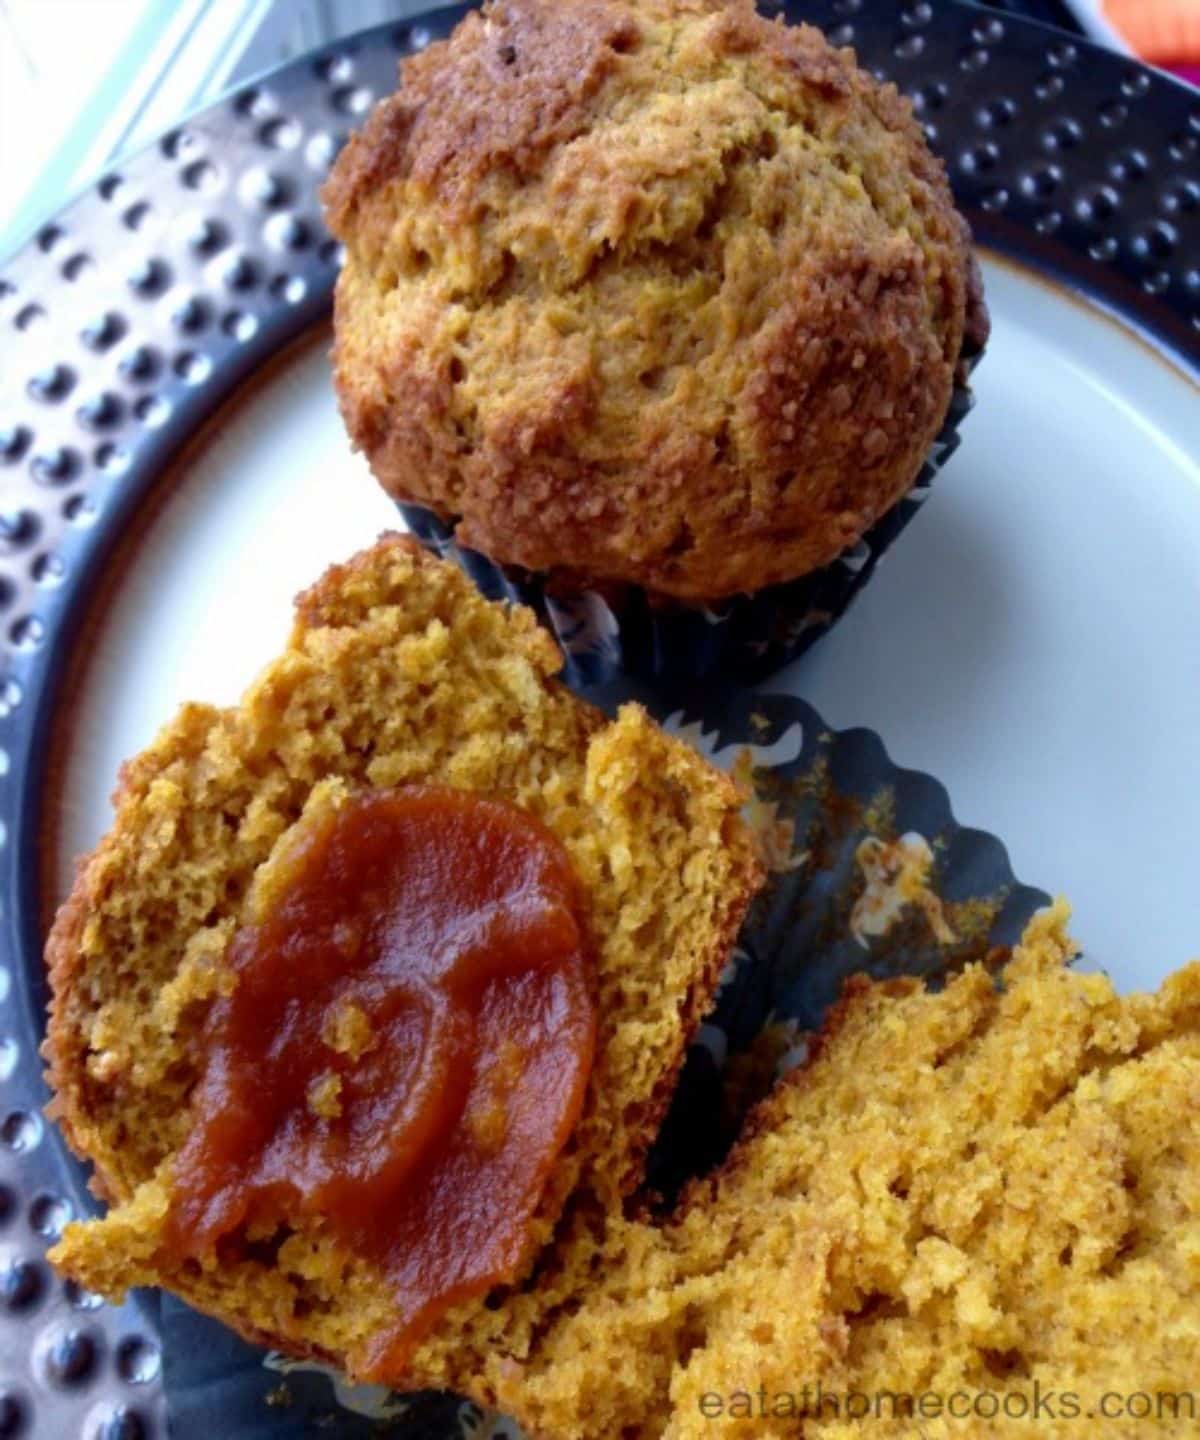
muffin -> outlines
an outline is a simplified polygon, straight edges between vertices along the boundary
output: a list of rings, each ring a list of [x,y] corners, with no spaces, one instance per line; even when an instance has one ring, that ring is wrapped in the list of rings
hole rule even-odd
[[[164,1285],[254,1340],[402,1380],[393,1355],[403,1350],[429,1375],[496,1324],[491,1292],[525,1277],[567,1204],[607,1212],[637,1185],[687,1046],[710,1001],[762,869],[733,782],[631,705],[610,721],[557,683],[558,651],[528,611],[486,603],[456,568],[432,558],[408,537],[388,536],[300,596],[291,643],[233,710],[189,704],[122,773],[112,829],[80,870],[46,945],[52,999],[46,1046],[54,1116],[110,1207],[105,1218],[69,1225],[52,1259],[89,1288],[111,1294],[142,1283]],[[329,836],[363,812],[374,826],[387,820],[379,805],[427,806],[431,795],[458,835],[457,861],[419,865],[406,924],[398,927],[387,883],[393,832],[378,832],[370,863],[337,867]],[[399,943],[437,952],[435,915],[466,869],[485,893],[457,927],[480,985],[511,979],[510,989],[485,990],[464,1034],[465,997],[438,1011],[440,975],[423,975],[398,1009],[386,973]],[[419,1324],[403,1310],[414,1289],[374,1243],[403,1213],[430,1228],[457,1275]],[[530,1213],[495,1220],[510,1242],[494,1285],[480,1285],[472,1247],[441,1244],[452,1218],[469,1229],[516,1182]],[[414,1137],[385,1198],[364,1217],[353,1193],[376,1148],[359,1131],[361,1119]],[[585,987],[533,988],[563,946],[563,908],[576,912],[565,934]],[[555,1109],[534,1186],[512,1156],[542,1124],[530,1106]],[[441,1030],[412,1028],[428,1004],[449,1023],[439,1071],[425,1063]],[[552,865],[513,865],[524,851],[494,837],[496,819]],[[515,975],[499,972],[496,930],[517,951]],[[458,1118],[434,1112],[469,1075]],[[234,1021],[250,1032],[250,1062],[229,1042]],[[527,1022],[543,1027],[538,1047],[517,1048]],[[228,1185],[204,1187],[216,1153]],[[308,910],[296,911],[297,876],[308,877]],[[411,1125],[410,1097],[426,1090],[431,1099]],[[336,908],[363,886],[362,904],[345,915]],[[498,1014],[500,1044],[478,1049]],[[578,1044],[562,1049],[563,1031],[580,1021]],[[294,1103],[278,1105],[281,1068]],[[398,1351],[388,1349],[398,1324],[409,1325]],[[383,1109],[399,1085],[398,1121]]]
[[[544,1315],[533,1345],[486,1357],[499,1402],[533,1435],[588,1440],[755,1436],[786,1440],[970,1440],[1036,1434],[1079,1440],[1101,1435],[1194,1437],[1195,1370],[1200,1360],[1200,1268],[1196,1264],[1200,1184],[1200,1138],[1194,1115],[1200,1080],[1200,963],[1171,976],[1157,993],[1118,997],[1105,977],[1072,972],[1062,906],[1033,920],[998,989],[991,975],[974,966],[933,993],[916,981],[853,982],[810,1055],[753,1114],[743,1139],[718,1175],[696,1182],[663,1228],[618,1222],[609,1230],[599,1280]]]
[[[664,662],[686,673],[722,666],[760,672],[795,653],[838,616],[910,513],[905,500],[952,447],[967,368],[987,333],[968,230],[905,99],[872,79],[813,29],[760,18],[750,0],[496,0],[404,66],[401,85],[343,150],[325,190],[327,220],[347,251],[336,293],[334,379],[350,437],[425,542],[464,551],[490,592],[528,597],[578,658],[660,676]]]

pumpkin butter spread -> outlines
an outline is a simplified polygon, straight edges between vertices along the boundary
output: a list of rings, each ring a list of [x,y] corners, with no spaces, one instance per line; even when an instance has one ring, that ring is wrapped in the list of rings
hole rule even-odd
[[[595,1252],[579,1224],[619,1212],[637,1187],[689,1041],[707,1010],[762,870],[734,782],[630,705],[610,720],[557,683],[561,654],[528,610],[486,602],[466,577],[404,537],[386,536],[301,595],[290,641],[232,709],[189,704],[121,773],[112,827],[80,869],[46,944],[51,1000],[46,1046],[54,1116],[72,1148],[91,1163],[106,1215],[68,1225],[52,1260],[89,1290],[117,1296],[133,1285],[161,1285],[259,1343],[415,1388],[462,1388],[532,1326],[566,1254],[585,1267]]]
[[[593,1051],[594,1019],[576,883],[563,847],[543,824],[509,804],[441,787],[423,786],[355,795],[321,785],[300,821],[255,882],[249,919],[229,949],[230,988],[212,1007],[203,1030],[208,1063],[193,1103],[193,1128],[175,1162],[168,1244],[182,1257],[213,1254],[219,1241],[246,1225],[271,1228],[302,1212],[321,1216],[335,1238],[377,1262],[395,1289],[394,1323],[372,1340],[361,1369],[396,1373],[410,1344],[447,1305],[514,1279],[525,1256],[530,1224],[551,1168],[580,1111]]]

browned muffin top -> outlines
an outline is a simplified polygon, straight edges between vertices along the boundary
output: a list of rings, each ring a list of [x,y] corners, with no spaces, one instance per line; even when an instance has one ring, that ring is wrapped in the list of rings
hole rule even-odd
[[[910,487],[946,412],[973,289],[968,233],[906,101],[859,70],[813,28],[766,21],[744,0],[496,0],[404,67],[402,85],[344,150],[325,192],[329,221],[348,251],[336,298],[336,382],[349,430],[388,492],[457,521],[459,539],[501,561],[636,584],[683,599],[709,600],[795,577],[832,560]]]

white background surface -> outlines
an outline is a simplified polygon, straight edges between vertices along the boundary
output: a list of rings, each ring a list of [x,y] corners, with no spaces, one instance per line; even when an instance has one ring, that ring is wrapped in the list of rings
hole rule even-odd
[[[837,728],[863,724],[880,732],[897,763],[930,771],[946,785],[959,820],[998,834],[1008,844],[1017,876],[1074,900],[1077,936],[1124,988],[1152,984],[1200,950],[1200,394],[1175,371],[1113,322],[1005,265],[986,267],[995,336],[975,381],[980,404],[965,425],[963,446],[851,615],[814,651],[768,686],[802,693]],[[395,522],[395,512],[346,444],[331,396],[323,336],[242,405],[233,405],[148,532],[107,616],[75,713],[63,795],[59,883],[66,884],[72,857],[94,844],[109,820],[108,797],[120,760],[145,744],[183,698],[229,703],[286,637],[292,594]]]

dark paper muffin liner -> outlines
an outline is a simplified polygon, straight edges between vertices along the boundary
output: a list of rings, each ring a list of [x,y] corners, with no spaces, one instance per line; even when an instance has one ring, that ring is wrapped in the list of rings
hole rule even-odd
[[[717,675],[747,684],[761,681],[804,652],[833,627],[867,585],[878,564],[927,499],[936,476],[959,446],[959,427],[975,402],[967,378],[983,352],[975,347],[964,355],[947,416],[912,488],[855,544],[829,565],[792,582],[703,607],[655,597],[636,586],[583,589],[519,567],[502,565],[456,542],[452,527],[423,506],[397,502],[406,526],[430,551],[456,561],[488,598],[522,603],[532,608],[557,639],[564,653],[564,679],[578,689],[605,685],[623,675],[658,686],[676,687]]]
[[[684,1180],[716,1164],[735,1138],[743,1114],[780,1073],[803,1058],[806,1042],[850,975],[917,975],[933,984],[972,960],[997,968],[1047,895],[1017,882],[999,840],[956,823],[944,787],[926,775],[894,767],[877,735],[864,729],[832,733],[808,705],[794,698],[734,692],[682,708],[656,707],[665,726],[742,779],[752,794],[745,815],[763,839],[770,877],[747,917],[711,1013],[693,1044],[647,1170],[647,1190],[667,1203]],[[406,1440],[457,1440],[521,1434],[511,1423],[447,1395],[396,1396],[379,1387],[354,1387],[325,1367],[290,1362],[246,1345],[218,1324],[164,1295],[157,1315],[164,1350],[164,1377],[175,1440],[206,1440],[226,1434],[244,1440],[294,1440],[327,1433],[348,1440],[387,1435]],[[906,863],[927,871],[914,903],[900,900],[896,873]]]

